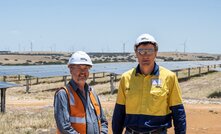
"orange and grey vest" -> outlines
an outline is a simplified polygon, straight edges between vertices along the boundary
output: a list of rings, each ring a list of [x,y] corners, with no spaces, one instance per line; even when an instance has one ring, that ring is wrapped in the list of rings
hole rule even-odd
[[[60,88],[65,90],[68,96],[68,100],[70,112],[70,119],[71,125],[77,132],[81,134],[85,134],[87,133],[86,126],[86,112],[83,104],[80,97],[78,95],[74,89],[70,86],[66,87]],[[95,110],[95,112],[97,116],[98,121],[99,129],[101,129],[100,112],[100,107],[97,101],[95,96],[91,90],[90,88],[89,91],[89,97],[93,106]],[[60,132],[57,128],[57,134],[60,134]]]

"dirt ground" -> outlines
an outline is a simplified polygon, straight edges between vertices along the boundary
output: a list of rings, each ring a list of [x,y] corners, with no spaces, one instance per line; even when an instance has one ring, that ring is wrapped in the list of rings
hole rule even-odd
[[[213,104],[185,104],[186,115],[187,119],[187,134],[220,134],[221,128],[220,122],[221,120],[221,105]],[[114,107],[113,104],[105,104],[104,102],[104,107],[107,107],[111,109]],[[172,126],[169,130],[168,128],[168,134],[174,134],[174,129]],[[109,132],[110,134],[112,133],[111,126],[111,121],[109,121]]]
[[[187,119],[187,134],[219,134],[221,130],[221,123],[220,125],[221,117],[221,105],[209,104],[185,104]],[[171,129],[170,132],[172,133]]]
[[[221,105],[219,104],[184,104],[186,112],[187,122],[187,134],[220,134],[221,128],[220,122],[221,120]],[[16,109],[25,110],[32,109],[31,112],[34,109],[40,109],[44,107],[48,107],[50,104],[50,108],[52,108],[52,101],[46,101],[48,102],[42,101],[27,101],[27,98],[25,102],[25,100],[19,100],[13,101],[15,100],[8,101],[8,111],[11,111],[16,108]],[[103,101],[102,104],[105,111],[113,111],[114,105],[114,101]],[[111,126],[111,116],[113,115],[108,115],[110,116],[107,116],[109,123],[109,133],[111,134],[112,133]],[[173,134],[174,132],[173,127],[168,130],[168,134]],[[50,130],[55,132],[55,129]]]
[[[220,122],[221,120],[221,105],[219,104],[185,104],[185,107],[187,119],[187,134],[220,134],[221,128]],[[12,109],[11,107],[15,107],[13,109],[16,107],[22,110],[26,110],[32,107],[33,108],[34,106],[37,111],[38,107],[40,109],[43,107],[48,107],[48,103],[47,103],[40,101],[36,102],[26,101],[24,106],[22,103],[24,104],[23,100],[19,100],[17,101],[10,101],[8,102],[8,106]],[[111,102],[107,101],[106,102],[102,102],[103,107],[105,110],[106,111],[112,111],[114,107],[114,103],[112,100]],[[111,116],[108,116],[109,126],[109,134],[113,133],[112,132],[111,127]],[[168,134],[174,134],[174,132],[173,127],[168,130]],[[52,129],[50,133],[55,131],[55,129]]]

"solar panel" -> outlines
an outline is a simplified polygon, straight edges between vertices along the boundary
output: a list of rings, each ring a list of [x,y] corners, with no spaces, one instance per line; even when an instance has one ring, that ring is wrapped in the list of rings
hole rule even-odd
[[[0,89],[5,88],[14,87],[19,86],[19,85],[12,83],[4,82],[0,81]]]
[[[34,77],[42,78],[47,77],[62,76],[66,76],[70,75],[67,65],[34,65],[30,66],[0,66],[0,76],[17,75],[28,75]],[[129,62],[125,63],[106,63],[94,64],[92,68],[90,69],[90,73],[97,73],[106,72],[110,73],[121,74],[126,71],[137,66],[138,63],[134,62]],[[194,68],[206,66],[217,65],[221,65],[221,61],[174,61],[170,62],[158,62],[156,63],[172,71],[180,70],[190,68]]]
[[[53,77],[60,76],[69,76],[70,75],[69,71],[54,71],[50,72],[31,72],[25,73],[26,75],[39,78]]]
[[[221,72],[221,68],[212,68],[214,69],[210,69],[216,71]]]

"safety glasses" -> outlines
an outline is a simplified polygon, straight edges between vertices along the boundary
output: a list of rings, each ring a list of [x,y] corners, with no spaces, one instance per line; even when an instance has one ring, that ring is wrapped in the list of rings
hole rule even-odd
[[[143,56],[144,55],[152,55],[155,51],[155,49],[153,48],[146,49],[140,48],[138,48],[137,51],[139,54]]]
[[[78,71],[85,71],[83,72],[88,71],[89,71],[89,70],[91,67],[87,65],[77,64],[79,65],[70,65],[69,67],[70,69],[74,69]]]

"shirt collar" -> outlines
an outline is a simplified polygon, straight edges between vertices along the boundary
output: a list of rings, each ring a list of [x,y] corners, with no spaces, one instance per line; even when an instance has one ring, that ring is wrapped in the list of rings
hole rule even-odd
[[[156,64],[156,61],[154,64],[154,68],[152,72],[151,71],[150,75],[154,75],[159,76],[159,65]],[[135,75],[139,74],[143,74],[142,73],[140,69],[140,65],[138,64],[136,68],[136,72]]]
[[[75,91],[79,90],[79,89],[76,83],[72,78],[69,83],[71,85],[69,86],[73,86],[72,87]],[[86,82],[84,88],[85,89],[87,90],[88,88],[88,84]]]

